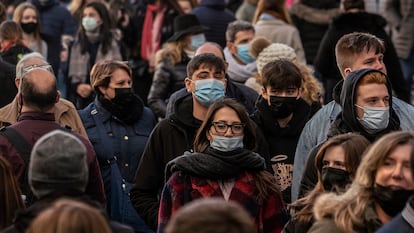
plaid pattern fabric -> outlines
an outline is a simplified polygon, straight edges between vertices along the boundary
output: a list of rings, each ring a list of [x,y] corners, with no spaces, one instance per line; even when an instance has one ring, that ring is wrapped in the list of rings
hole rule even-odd
[[[259,203],[256,197],[258,192],[254,182],[252,174],[248,173],[244,173],[235,178],[234,186],[231,192],[229,200],[235,201],[241,204],[251,215],[254,219],[256,227],[256,232],[276,233],[281,232],[288,219],[286,209],[279,193],[274,193],[267,198],[263,203]],[[185,204],[195,199],[213,197],[224,197],[217,181],[215,180],[209,180],[197,177],[193,177],[176,171],[171,177],[165,185],[162,194],[160,202],[160,207],[158,215],[158,232],[163,232],[166,225],[175,212]]]

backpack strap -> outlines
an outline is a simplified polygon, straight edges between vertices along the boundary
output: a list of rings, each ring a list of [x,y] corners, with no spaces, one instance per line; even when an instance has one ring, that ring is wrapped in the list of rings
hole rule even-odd
[[[0,130],[0,135],[4,136],[13,146],[17,151],[24,162],[26,167],[23,172],[22,177],[20,177],[21,181],[21,185],[23,194],[27,196],[25,202],[28,207],[31,204],[35,201],[35,197],[30,189],[28,182],[28,173],[29,159],[32,148],[32,144],[31,146],[27,141],[18,131],[11,127],[2,127]]]

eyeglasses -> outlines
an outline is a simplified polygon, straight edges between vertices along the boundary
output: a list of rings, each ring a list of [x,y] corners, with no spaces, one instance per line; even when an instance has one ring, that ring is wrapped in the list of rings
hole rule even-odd
[[[212,122],[212,124],[216,132],[223,135],[227,132],[228,128],[230,128],[232,133],[235,134],[242,134],[244,130],[245,124],[239,123],[231,124],[227,124],[223,122]]]
[[[21,77],[22,77],[33,70],[38,69],[43,69],[48,71],[54,74],[52,66],[49,64],[32,64],[34,65],[29,65],[22,68]]]

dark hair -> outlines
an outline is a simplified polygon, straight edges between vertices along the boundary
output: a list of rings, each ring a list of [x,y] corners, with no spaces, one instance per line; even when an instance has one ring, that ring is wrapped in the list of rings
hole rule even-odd
[[[82,13],[86,8],[90,7],[94,8],[98,13],[102,21],[102,24],[98,27],[100,27],[100,36],[101,40],[102,54],[107,54],[109,51],[111,47],[113,38],[112,29],[114,28],[114,24],[107,8],[103,3],[99,2],[91,2],[87,4],[86,4],[82,10]],[[82,26],[79,26],[78,32],[79,36],[79,41],[81,50],[81,54],[85,54],[87,51],[88,46],[89,46],[87,41],[88,41],[86,36],[85,31]]]
[[[226,32],[226,40],[230,42],[234,42],[236,38],[236,34],[241,31],[251,31],[255,32],[255,29],[253,25],[249,22],[241,20],[235,20],[237,21],[230,22],[227,27]]]
[[[244,133],[244,137],[243,141],[245,149],[253,150],[255,146],[255,131],[251,123],[250,119],[244,106],[239,103],[235,100],[230,98],[223,98],[214,102],[209,108],[206,115],[205,119],[197,132],[194,142],[194,150],[197,152],[204,152],[206,148],[207,148],[209,144],[209,140],[207,138],[207,131],[211,128],[213,119],[217,111],[225,107],[233,109],[237,114],[240,119],[241,123],[245,124]]]
[[[369,147],[370,143],[365,137],[357,133],[348,133],[346,134],[336,135],[327,140],[319,149],[315,157],[315,165],[317,169],[318,177],[318,181],[312,191],[302,198],[289,205],[292,216],[299,224],[307,224],[311,222],[313,217],[313,207],[316,200],[321,194],[325,192],[323,185],[321,173],[323,165],[323,161],[327,149],[337,146],[341,146],[345,153],[345,169],[349,172],[352,179],[355,177],[356,171],[366,150]],[[335,190],[341,192],[345,190]]]
[[[214,55],[214,54],[207,53],[205,54],[200,54],[192,58],[187,65],[187,77],[191,79],[193,73],[201,67],[210,68],[216,68],[217,70],[221,70],[225,72],[226,68],[224,61],[220,58]]]
[[[56,102],[56,100],[58,93],[56,79],[57,78],[53,79],[52,84],[47,90],[39,90],[39,88],[31,77],[32,72],[28,72],[22,76],[20,83],[20,92],[23,102],[26,106],[30,106],[38,109],[39,111],[44,112],[49,111],[53,107]],[[49,72],[48,70],[44,72]]]
[[[319,178],[323,165],[323,159],[328,148],[336,146],[340,146],[344,149],[345,155],[345,159],[344,157],[346,171],[348,171],[353,179],[354,176],[362,158],[363,153],[370,144],[370,142],[363,136],[357,133],[348,133],[346,134],[342,134],[334,136],[328,139],[319,149],[315,157],[315,165],[318,171]]]
[[[342,0],[342,3],[344,10],[357,9],[361,10],[365,10],[365,4],[364,0]]]
[[[280,59],[282,60],[277,60],[270,62],[263,67],[262,72],[262,84],[264,88],[270,87],[280,89],[285,89],[291,87],[301,88],[303,78],[302,74],[297,66],[292,62],[285,59]]]
[[[23,44],[23,32],[19,24],[11,20],[6,20],[0,24],[0,39],[4,40],[8,40],[12,41],[17,44]]]
[[[344,69],[347,67],[351,67],[356,57],[364,51],[368,51],[374,49],[376,54],[383,53],[385,52],[384,41],[374,35],[367,33],[358,32],[354,32],[345,35],[340,38],[337,43],[335,49],[335,53],[337,65],[342,75],[344,76]]]

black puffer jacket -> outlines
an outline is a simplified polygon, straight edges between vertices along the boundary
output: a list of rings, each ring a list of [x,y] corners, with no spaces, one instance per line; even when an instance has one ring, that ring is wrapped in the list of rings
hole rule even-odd
[[[332,19],[340,13],[339,8],[339,1],[335,0],[304,0],[295,3],[290,7],[290,12],[293,23],[298,28],[305,53],[307,64],[313,64],[316,55],[321,41]]]
[[[396,96],[401,99],[407,102],[409,101],[409,93],[403,75],[395,49],[390,38],[383,28],[386,26],[386,20],[381,16],[374,14],[362,12],[357,13],[344,13],[335,18],[331,24],[323,39],[314,62],[315,69],[322,75],[322,79],[327,80],[329,79],[338,81],[342,79],[342,77],[336,63],[335,54],[335,46],[337,42],[343,35],[354,32],[365,32],[370,33],[384,40],[385,49],[384,58],[384,63],[387,68],[387,74],[390,78],[391,84]],[[326,90],[327,93],[333,90]]]
[[[171,64],[169,61],[165,60],[159,63],[156,68],[153,79],[152,84],[148,96],[147,101],[148,105],[157,117],[163,118],[165,117],[168,100],[172,93],[184,87],[184,80],[186,77],[186,66],[190,59],[184,54],[182,54],[182,61],[175,65]]]

